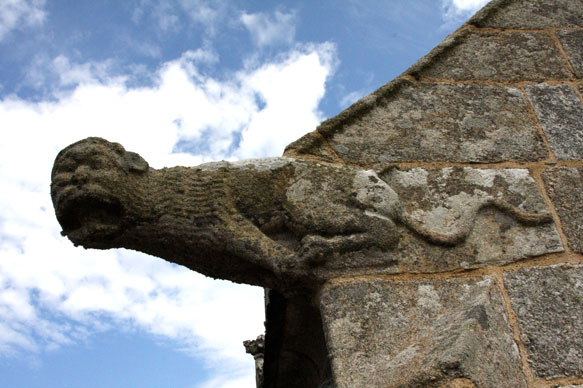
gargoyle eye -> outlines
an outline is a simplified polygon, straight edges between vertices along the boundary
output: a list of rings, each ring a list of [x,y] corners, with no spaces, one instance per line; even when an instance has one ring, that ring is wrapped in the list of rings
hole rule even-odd
[[[128,151],[123,155],[121,163],[122,167],[125,171],[131,172],[144,173],[149,170],[149,166],[148,162],[144,159],[137,153]]]
[[[121,156],[123,156],[126,152],[124,148],[121,144],[117,143],[110,143],[112,148],[113,148],[114,152]]]

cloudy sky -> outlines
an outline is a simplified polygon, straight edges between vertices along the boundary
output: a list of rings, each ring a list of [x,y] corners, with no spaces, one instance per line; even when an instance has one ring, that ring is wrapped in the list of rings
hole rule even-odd
[[[240,343],[263,332],[263,290],[208,278],[153,257],[126,250],[99,251],[76,248],[60,234],[49,197],[50,171],[57,152],[70,143],[89,136],[102,136],[144,156],[153,167],[196,164],[213,160],[279,156],[286,145],[401,73],[488,1],[484,0],[333,0],[280,2],[244,0],[0,0],[0,384],[2,388],[150,387],[225,388],[254,387],[253,361]]]

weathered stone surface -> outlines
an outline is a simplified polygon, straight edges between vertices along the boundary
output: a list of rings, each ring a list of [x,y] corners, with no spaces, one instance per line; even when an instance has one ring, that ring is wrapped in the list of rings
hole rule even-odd
[[[438,272],[474,268],[491,265],[501,265],[527,258],[563,250],[562,243],[537,185],[527,171],[522,169],[497,170],[465,168],[426,169],[416,168],[402,170],[391,168],[378,174],[398,196],[403,207],[403,218],[399,219],[400,235],[396,248],[385,253],[368,250],[342,255],[332,255],[312,270],[322,279],[338,276],[344,273],[379,274],[410,272]],[[532,221],[527,220],[526,214],[530,215]]]
[[[375,171],[285,158],[210,163],[191,168],[151,169],[139,155],[125,151],[121,145],[97,138],[90,138],[67,147],[58,157],[53,171],[52,194],[58,218],[65,234],[75,243],[91,248],[124,247],[150,253],[209,275],[286,291],[313,287],[335,276],[356,271],[363,273],[387,273],[417,271],[438,272],[505,263],[560,250],[561,245],[550,215],[527,170],[489,170],[461,169],[385,171],[379,176]]]
[[[577,77],[581,77],[582,35],[583,0],[494,0],[469,23],[493,28],[486,31],[466,25],[403,76],[353,105],[289,147],[289,158],[212,163],[191,168],[151,169],[140,156],[99,138],[75,144],[61,153],[53,171],[52,196],[64,233],[76,244],[94,248],[128,247],[153,254],[211,276],[268,287],[264,378],[265,388],[317,388],[347,387],[452,388],[526,387],[517,350],[507,319],[499,285],[494,278],[460,270],[497,265],[486,273],[501,271],[504,264],[563,250],[558,234],[536,184],[525,169],[496,170],[464,168],[404,169],[418,162],[440,167],[469,163],[526,162],[533,172],[548,168],[543,177],[572,249],[583,254],[583,191],[582,168],[551,168],[539,121],[558,159],[583,160],[582,79],[572,79],[565,51]],[[536,377],[572,377],[578,378],[533,382],[539,385],[582,383],[582,278],[583,266],[564,265],[545,268],[529,268],[506,274],[505,280]],[[565,85],[523,86],[547,79],[554,85],[569,77]],[[259,371],[261,366],[260,347],[251,346]],[[565,50],[560,53],[554,27]],[[335,385],[329,356],[333,356]]]
[[[191,168],[149,169],[147,163],[139,155],[125,151],[121,145],[97,138],[89,138],[69,146],[58,155],[53,171],[51,191],[58,219],[65,234],[75,243],[90,248],[104,249],[122,247],[138,250],[161,257],[208,275],[279,289],[313,285],[322,279],[313,278],[312,267],[329,256],[364,250],[385,251],[393,248],[398,237],[395,221],[401,218],[399,198],[392,189],[378,178],[374,172],[282,158],[211,163]],[[382,216],[366,213],[370,208],[380,212]],[[378,197],[380,202],[370,203]]]
[[[402,79],[384,95],[380,92],[370,104],[367,111],[342,121],[334,120],[323,123],[319,128],[338,156],[348,163],[363,166],[380,165],[391,162],[404,161],[493,162],[513,160],[535,161],[546,157],[546,152],[525,98],[519,89],[502,86],[473,84],[414,83]],[[318,150],[308,150],[303,153],[319,154]]]
[[[537,116],[542,126],[551,148],[555,155],[559,159],[583,159],[583,106],[575,90],[568,85],[556,85],[540,84],[525,87],[533,105]]]
[[[583,253],[583,220],[581,216],[583,213],[583,168],[558,168],[545,171],[543,178],[550,197],[556,209],[562,224],[562,228],[568,239],[568,244],[571,249],[579,253]]]
[[[471,380],[463,378],[459,378],[461,379],[455,379],[451,381],[444,386],[440,387],[441,388],[476,388],[476,386]]]
[[[245,349],[246,353],[251,354],[253,357],[255,362],[256,382],[256,388],[263,388],[264,384],[264,375],[263,377],[264,369],[265,338],[264,335],[260,335],[254,340],[247,340],[243,342]]]
[[[504,202],[528,213],[550,216],[538,186],[529,174],[528,170],[520,169],[494,170],[488,169],[458,168],[430,169],[413,168],[403,170],[391,169],[379,174],[397,193],[408,213],[425,228],[453,233],[464,230],[469,234],[463,244],[449,248],[430,244],[408,232],[400,239],[398,247],[393,254],[401,270],[429,272],[453,270],[463,268],[472,268],[488,265],[501,265],[526,258],[563,250],[559,235],[553,223],[522,223],[502,207],[495,207],[493,200]]]
[[[371,173],[358,175],[353,186],[354,198],[361,204],[368,203],[369,207],[365,214],[382,219],[388,216],[397,223],[399,237],[395,237],[395,245],[390,250],[380,251],[365,246],[361,249],[350,251],[331,251],[310,268],[316,279],[327,279],[345,274],[379,274],[409,272],[438,272],[505,264],[526,258],[563,250],[560,239],[537,185],[526,170],[515,169],[503,170],[489,170],[465,168],[426,169],[416,168],[408,170],[387,169],[378,175]],[[292,193],[301,188],[301,194],[297,198],[301,203],[312,197],[318,202],[330,202],[329,188],[324,190],[319,184],[299,181],[294,187]],[[402,209],[393,216],[387,209]],[[327,210],[321,210],[320,217],[325,218]]]
[[[540,81],[550,79],[564,79],[570,76],[563,58],[552,37],[546,33],[518,32],[501,33],[497,32],[484,32],[467,30],[453,37],[451,44],[447,45],[423,68],[416,72],[416,66],[410,69],[421,77],[442,78],[461,80],[529,80]],[[422,59],[419,64],[425,64]]]
[[[558,34],[561,42],[564,48],[567,52],[569,56],[570,62],[578,78],[583,78],[583,30],[576,30],[574,31],[559,31]]]
[[[468,23],[481,27],[486,27],[508,29],[540,29],[558,27],[575,27],[583,25],[583,8],[580,0],[563,0],[559,1],[539,0],[494,0],[487,6],[470,19]]]
[[[476,279],[434,279],[393,281],[387,280],[366,280],[343,282],[326,286],[322,291],[320,304],[336,383],[339,388],[400,387],[442,387],[453,381],[462,382],[470,380],[479,388],[526,387],[524,377],[521,371],[518,351],[508,324],[499,290],[493,279],[487,277]]]
[[[583,317],[583,310],[581,306],[583,299],[583,265],[554,265],[545,267],[524,268],[516,272],[507,272],[504,277],[513,308],[517,315],[523,342],[527,350],[529,363],[537,376],[546,378],[563,377],[583,377]]]

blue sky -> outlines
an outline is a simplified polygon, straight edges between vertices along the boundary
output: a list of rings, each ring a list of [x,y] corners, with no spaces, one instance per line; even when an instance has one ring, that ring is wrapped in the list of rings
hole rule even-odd
[[[263,290],[210,279],[156,258],[125,250],[100,251],[79,249],[60,236],[49,195],[50,168],[59,149],[88,136],[102,136],[144,156],[152,166],[193,165],[208,161],[282,155],[283,147],[398,75],[485,4],[485,0],[396,0],[374,1],[333,0],[288,2],[207,0],[0,0],[0,241],[0,388],[150,387],[225,388],[254,387],[253,361],[240,343],[263,332]]]

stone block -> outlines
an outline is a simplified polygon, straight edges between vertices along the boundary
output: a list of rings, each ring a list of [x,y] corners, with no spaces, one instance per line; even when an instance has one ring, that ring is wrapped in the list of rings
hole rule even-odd
[[[563,230],[567,237],[569,247],[573,250],[579,253],[583,253],[583,220],[580,215],[583,214],[583,168],[565,168],[567,167],[548,170],[543,174],[543,178],[550,197],[555,207],[561,221]]]
[[[526,99],[519,89],[498,85],[476,84],[416,83],[402,80],[383,96],[378,96],[376,102],[368,111],[333,125],[326,123],[320,129],[338,156],[348,163],[363,166],[368,166],[403,161],[433,161],[489,163],[514,160],[525,161],[537,161],[547,156]]]
[[[567,160],[576,160],[583,159],[583,106],[576,91],[567,84],[557,85],[539,84],[525,87],[532,102],[534,109],[552,150],[558,159]]]
[[[493,1],[491,5],[486,7],[480,12],[470,19],[469,23],[481,27],[485,27],[507,29],[541,29],[557,27],[577,27],[583,25],[583,9],[580,0],[564,0],[560,1],[538,0],[508,1]]]
[[[388,168],[371,178],[378,183],[356,186],[357,200],[361,192],[374,192],[382,187],[377,198],[373,196],[370,203],[378,207],[369,207],[367,215],[381,219],[385,217],[379,204],[388,197],[394,198],[390,209],[400,209],[400,216],[394,218],[396,231],[395,245],[385,251],[375,249],[370,243],[362,250],[331,253],[311,269],[318,279],[328,279],[349,274],[386,274],[416,272],[431,273],[502,265],[541,255],[563,251],[562,243],[552,218],[537,184],[526,169],[485,169],[451,167],[440,169],[411,168],[407,169]],[[388,223],[377,228],[389,227]]]
[[[323,287],[320,300],[323,321],[334,374],[338,388],[401,387],[418,387],[473,386],[484,388],[515,387],[526,387],[520,364],[519,354],[510,330],[498,286],[491,277],[470,279],[385,280],[375,279],[341,282]]]
[[[527,80],[540,81],[550,79],[564,79],[570,76],[563,58],[552,37],[546,33],[518,32],[500,33],[492,32],[466,31],[456,36],[453,42],[447,46],[424,68],[418,72],[419,76],[425,77],[461,80]]]
[[[575,73],[578,78],[583,78],[583,30],[576,30],[574,31],[559,31],[558,33],[561,43],[568,54],[570,62],[574,69]]]
[[[542,378],[576,377],[583,378],[583,310],[580,305],[583,298],[583,265],[564,265],[524,268],[516,272],[508,272],[504,274],[505,284],[509,294],[512,306],[517,315],[521,334],[521,339],[526,348],[529,362],[536,376]]]
[[[521,211],[548,217],[550,221],[550,214],[537,184],[526,169],[507,169],[503,170],[464,168],[428,169],[415,168],[407,169],[389,169],[380,175],[395,191],[407,212],[424,227],[444,233],[452,233],[465,230],[469,231],[466,241],[455,247],[447,247],[431,244],[412,233],[404,233],[397,249],[393,254],[401,269],[413,272],[431,272],[473,268],[490,265],[502,265],[527,258],[564,250],[553,221],[529,224],[521,223],[517,217],[494,204],[493,200],[510,205]]]

